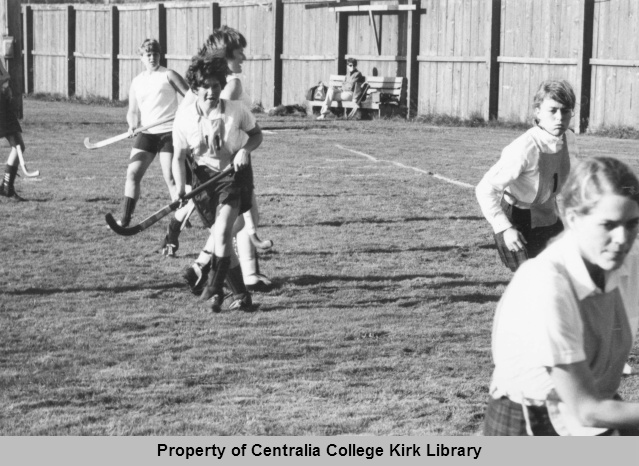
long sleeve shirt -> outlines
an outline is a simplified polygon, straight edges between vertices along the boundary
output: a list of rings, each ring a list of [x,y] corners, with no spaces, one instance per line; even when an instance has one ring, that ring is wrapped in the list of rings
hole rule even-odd
[[[491,225],[495,233],[499,233],[513,226],[501,208],[502,197],[512,205],[522,209],[530,209],[532,227],[550,226],[557,222],[556,197],[564,184],[569,173],[571,163],[578,155],[575,136],[570,130],[560,137],[555,137],[536,125],[504,148],[499,160],[485,175],[476,187],[476,196],[483,214]]]

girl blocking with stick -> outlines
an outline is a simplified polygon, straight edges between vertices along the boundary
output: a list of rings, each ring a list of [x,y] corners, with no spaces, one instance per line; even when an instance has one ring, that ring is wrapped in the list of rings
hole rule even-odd
[[[485,417],[485,435],[639,435],[639,403],[621,402],[618,391],[625,362],[633,345],[639,320],[639,248],[635,242],[639,224],[639,181],[626,165],[614,158],[594,157],[577,163],[568,178],[559,199],[559,208],[566,230],[537,257],[526,262],[518,269],[497,306],[492,335],[492,353],[495,367],[490,388],[490,398]]]
[[[556,213],[556,198],[568,175],[571,164],[578,156],[575,135],[568,129],[576,103],[574,91],[568,82],[557,80],[543,81],[534,96],[533,105],[536,125],[507,146],[502,152],[500,159],[485,175],[476,188],[476,196],[482,212],[493,228],[494,236],[501,261],[514,272],[526,259],[534,257],[541,252],[550,238],[562,231],[563,226]]]
[[[206,227],[212,228],[214,243],[214,253],[210,260],[210,270],[200,299],[206,302],[206,308],[214,312],[220,312],[224,299],[224,284],[226,279],[233,294],[233,300],[228,309],[248,311],[254,310],[250,293],[245,286],[237,257],[233,249],[233,227],[238,216],[250,210],[253,191],[252,173],[248,168],[250,164],[250,154],[262,143],[262,133],[252,113],[239,102],[222,99],[221,94],[227,83],[228,65],[223,52],[194,57],[187,73],[188,84],[197,97],[196,102],[179,108],[173,127],[174,154],[173,169],[178,197],[185,194],[185,162],[190,154],[192,161],[194,188],[221,172],[228,171],[227,175],[202,194],[194,198],[195,205]]]
[[[122,210],[122,216],[118,223],[122,227],[129,226],[141,189],[141,181],[146,171],[158,153],[163,175],[172,199],[176,200],[176,191],[171,169],[173,152],[172,137],[172,121],[165,121],[175,115],[178,105],[178,94],[183,96],[189,88],[183,78],[177,73],[160,65],[160,56],[161,50],[159,42],[154,39],[145,39],[139,50],[145,70],[133,79],[129,92],[129,104],[127,119],[131,138],[136,128],[153,124],[160,121],[166,122],[148,129],[138,134],[130,154],[130,160],[127,171]]]

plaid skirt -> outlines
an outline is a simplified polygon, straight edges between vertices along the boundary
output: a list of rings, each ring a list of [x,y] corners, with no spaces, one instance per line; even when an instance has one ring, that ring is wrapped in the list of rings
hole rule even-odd
[[[529,258],[536,257],[546,246],[550,239],[551,239],[563,231],[563,224],[559,219],[554,225],[534,228],[531,227],[531,217],[530,210],[517,208],[502,199],[501,204],[502,209],[511,223],[517,230],[521,232],[527,242],[524,251],[511,252],[506,246],[503,239],[504,231],[493,235],[498,251],[500,257],[505,266],[509,268],[513,272],[517,270],[519,266]]]
[[[484,436],[530,436],[526,427],[526,415],[527,415],[531,433],[535,436],[558,436],[558,435],[550,420],[548,409],[544,406],[524,406],[505,397],[497,399],[490,398],[485,414],[484,429]],[[639,429],[635,428],[608,430],[598,436],[611,436],[616,434],[622,436],[639,436]],[[615,395],[614,399],[621,401],[620,395]],[[528,413],[524,415],[524,407]]]
[[[193,198],[196,209],[205,227],[210,228],[215,222],[218,205],[231,204],[238,202],[240,215],[252,208],[253,176],[252,168],[250,166],[239,172],[230,172],[225,176],[197,195]],[[194,189],[214,176],[218,173],[205,166],[192,166],[192,185]]]
[[[525,436],[529,435],[526,425],[526,419],[523,410],[524,406],[518,403],[512,401],[506,397],[495,399],[491,397],[489,401],[485,416],[484,431],[484,436]],[[558,435],[551,423],[547,408],[543,406],[539,407],[530,406],[526,406],[528,416],[532,433],[537,436],[556,436]]]

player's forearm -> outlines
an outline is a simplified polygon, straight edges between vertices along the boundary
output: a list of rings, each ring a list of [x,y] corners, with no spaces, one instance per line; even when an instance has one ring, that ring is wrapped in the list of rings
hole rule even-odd
[[[259,131],[254,134],[250,135],[246,143],[242,148],[246,150],[247,152],[251,153],[260,146],[263,140],[263,136],[261,131]]]
[[[179,197],[185,194],[186,177],[185,160],[184,151],[176,149],[172,161],[172,171],[176,187],[176,192]]]
[[[632,403],[613,400],[591,400],[581,402],[576,409],[576,413],[578,418],[582,424],[588,427],[613,428],[628,428],[639,427],[639,403]]]
[[[476,197],[483,215],[488,221],[493,229],[494,233],[499,233],[513,226],[501,208],[501,199],[504,193],[497,190],[484,178],[480,181],[475,190]]]

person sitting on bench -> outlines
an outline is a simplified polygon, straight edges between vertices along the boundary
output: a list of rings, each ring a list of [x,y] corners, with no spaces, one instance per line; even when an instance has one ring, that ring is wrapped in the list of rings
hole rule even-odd
[[[361,86],[365,81],[365,79],[361,72],[357,69],[357,60],[353,58],[346,59],[348,71],[345,80],[341,87],[330,87],[327,91],[326,99],[320,111],[320,116],[316,119],[321,120],[325,119],[329,112],[333,101],[357,101],[361,92]]]

